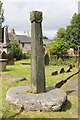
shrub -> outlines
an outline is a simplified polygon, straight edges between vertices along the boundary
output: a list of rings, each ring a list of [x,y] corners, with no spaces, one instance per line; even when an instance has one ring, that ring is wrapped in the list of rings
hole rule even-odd
[[[57,65],[61,65],[62,63],[62,58],[59,58],[57,61]]]
[[[12,40],[11,43],[11,50],[13,53],[15,59],[17,60],[21,60],[23,58],[23,54],[21,49],[20,46],[19,41],[17,40]]]

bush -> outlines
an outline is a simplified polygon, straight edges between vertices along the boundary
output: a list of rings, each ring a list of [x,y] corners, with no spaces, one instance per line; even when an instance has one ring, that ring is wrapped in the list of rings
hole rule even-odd
[[[62,63],[62,58],[59,58],[57,61],[57,65],[61,65]]]
[[[23,59],[27,59],[27,57],[26,53],[23,53],[22,57]]]
[[[19,41],[17,40],[12,40],[11,43],[11,50],[13,53],[15,59],[17,60],[21,60],[23,58],[23,54],[21,49],[20,46]]]

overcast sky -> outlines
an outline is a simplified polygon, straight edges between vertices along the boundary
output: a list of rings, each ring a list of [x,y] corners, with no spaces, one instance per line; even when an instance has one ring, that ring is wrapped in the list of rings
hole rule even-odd
[[[42,11],[43,13],[43,20],[42,25],[43,31],[43,35],[49,37],[51,39],[53,38],[57,30],[57,29],[62,27],[64,28],[70,24],[70,21],[74,13],[78,13],[78,1],[80,0],[2,0],[4,4],[4,11],[5,21],[3,25],[9,25],[9,29],[10,31],[13,27],[14,28],[17,34],[23,34],[25,33],[23,32],[28,30],[30,33],[31,26],[29,18],[30,18],[29,15],[30,17],[30,12],[34,10]]]

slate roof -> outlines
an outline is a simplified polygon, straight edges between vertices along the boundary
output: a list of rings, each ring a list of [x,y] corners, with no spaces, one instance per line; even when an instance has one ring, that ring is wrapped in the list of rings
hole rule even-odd
[[[14,40],[14,38],[12,34],[10,32],[9,34],[8,32],[9,40]]]
[[[22,43],[27,43],[25,42],[30,43],[31,43],[31,38],[26,36],[27,35],[16,35],[17,39]]]
[[[9,39],[10,41],[16,39],[17,41],[18,39],[20,43],[31,43],[31,38],[26,36],[27,35],[18,35],[10,33],[8,33]],[[45,47],[46,44],[46,46],[50,46],[50,43],[55,42],[53,40],[43,39],[43,43]],[[3,42],[1,40],[1,36],[0,38],[0,42]]]
[[[31,43],[31,38],[26,36],[27,35],[18,35],[10,33],[8,33],[9,37],[9,40],[14,40],[15,39],[20,41],[20,43]]]

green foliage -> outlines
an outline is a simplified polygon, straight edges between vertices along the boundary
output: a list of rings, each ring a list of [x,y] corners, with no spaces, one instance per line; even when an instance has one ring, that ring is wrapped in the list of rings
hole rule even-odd
[[[62,28],[59,28],[56,35],[54,39],[55,41],[55,42],[51,44],[50,49],[54,53],[56,54],[58,58],[63,56],[63,55],[67,53],[66,51],[70,48],[74,48],[74,50],[77,50],[78,46],[80,46],[80,14],[77,14],[75,13],[72,18],[69,26],[66,27],[66,29]]]
[[[55,65],[60,66],[63,62],[64,61],[60,58],[58,59],[54,59],[50,61],[50,64],[54,66]]]
[[[62,59],[60,57],[57,61],[57,65],[61,65],[62,63]]]
[[[60,39],[65,37],[66,31],[64,28],[59,28],[56,35],[55,40],[56,41],[59,37]]]
[[[66,27],[66,33],[65,40],[71,48],[74,48],[75,50],[79,47],[77,46],[80,46],[80,14],[77,14],[75,13],[72,18],[71,20],[71,24],[70,25]]]
[[[23,58],[23,54],[21,48],[20,49],[20,45],[18,41],[19,40],[12,40],[11,43],[11,49],[14,55],[14,58],[17,60],[21,60]]]
[[[61,57],[66,54],[67,54],[66,50],[68,49],[68,45],[67,44],[63,39],[64,38],[60,39],[62,38],[58,38],[56,41],[56,42],[51,43],[50,50],[54,53],[52,54],[57,55],[57,58]]]
[[[59,58],[66,54],[68,52],[66,52],[69,47],[68,46],[67,42],[65,42],[64,38],[66,34],[66,30],[63,28],[59,28],[57,32],[56,36],[54,40],[56,41],[52,43],[51,42],[50,50],[54,52],[52,53],[58,56],[56,57]]]
[[[0,25],[1,25],[3,21],[4,23],[4,14],[3,16],[4,12],[2,6],[3,4],[0,0]]]
[[[43,35],[43,39],[48,39],[48,37],[44,36]]]

